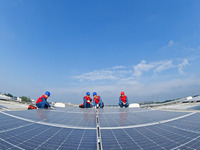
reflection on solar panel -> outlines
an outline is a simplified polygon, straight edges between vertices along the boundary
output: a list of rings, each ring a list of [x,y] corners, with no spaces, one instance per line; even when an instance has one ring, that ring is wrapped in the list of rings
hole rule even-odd
[[[106,108],[97,110],[93,109],[81,109],[72,107],[70,108],[51,110],[45,110],[9,111],[0,111],[0,149],[4,150],[5,149],[46,149],[50,150],[59,149],[82,149],[86,150],[91,149],[139,149],[143,150],[170,149],[200,149],[200,114],[197,112],[185,112],[165,111],[134,108],[120,109],[122,108]]]

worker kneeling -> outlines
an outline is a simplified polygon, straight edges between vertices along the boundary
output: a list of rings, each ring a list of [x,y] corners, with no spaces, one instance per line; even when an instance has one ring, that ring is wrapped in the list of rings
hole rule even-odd
[[[47,101],[47,98],[50,97],[50,92],[47,91],[45,94],[46,95],[44,95],[39,98],[38,99],[36,102],[36,106],[39,108],[46,109],[51,108],[51,107]]]
[[[98,96],[96,92],[93,92],[93,104],[95,107],[96,108],[100,108],[98,107],[103,108],[104,106],[104,105],[100,96]]]
[[[92,106],[91,102],[92,104],[92,99],[90,97],[90,92],[88,92],[87,91],[86,96],[83,97],[83,102],[84,108],[91,108]],[[79,107],[80,107],[80,106],[79,105]]]
[[[122,93],[121,91],[121,96],[119,98],[119,105],[121,108],[125,107],[126,109],[129,105],[128,100],[128,98],[123,91]]]

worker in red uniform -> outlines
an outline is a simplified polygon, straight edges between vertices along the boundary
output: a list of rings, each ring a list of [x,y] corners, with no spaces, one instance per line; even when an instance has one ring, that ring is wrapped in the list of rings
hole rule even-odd
[[[38,99],[36,102],[36,106],[39,108],[46,109],[51,108],[51,107],[47,101],[47,98],[50,97],[50,92],[47,91],[45,94],[46,95],[44,95],[39,98]]]
[[[122,93],[121,91],[121,96],[119,98],[119,105],[121,108],[125,107],[126,109],[129,105],[128,98],[123,91]]]
[[[93,104],[95,107],[96,108],[100,108],[98,107],[103,108],[104,106],[104,105],[100,96],[98,96],[96,92],[93,92]]]
[[[92,104],[92,99],[90,97],[90,92],[88,92],[87,91],[86,96],[83,97],[83,100],[84,108],[91,108],[92,106],[91,102]]]

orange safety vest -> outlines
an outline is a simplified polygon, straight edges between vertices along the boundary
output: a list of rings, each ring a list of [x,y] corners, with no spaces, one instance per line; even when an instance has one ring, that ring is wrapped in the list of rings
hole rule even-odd
[[[44,95],[39,98],[38,99],[36,102],[36,104],[40,102],[43,102],[42,98],[48,99],[44,96]]]
[[[85,97],[84,96],[85,100],[88,100],[86,101],[91,100],[91,98],[86,96]],[[86,102],[89,103],[90,105],[90,102]]]
[[[123,98],[121,95],[121,101],[125,103],[126,103],[126,97],[125,94]]]
[[[95,103],[99,104],[100,98],[98,95],[96,100],[94,97]]]

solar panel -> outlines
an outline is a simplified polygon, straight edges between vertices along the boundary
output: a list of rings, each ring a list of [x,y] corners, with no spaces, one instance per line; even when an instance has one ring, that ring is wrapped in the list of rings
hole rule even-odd
[[[149,110],[137,109],[141,111],[135,111],[135,109],[117,109],[120,111],[116,112],[116,111],[108,113],[102,112],[104,113],[100,113],[100,121],[101,127],[115,127],[128,126],[132,126],[137,125],[150,123],[157,122],[164,120],[166,120],[182,116],[190,113],[188,112],[179,112],[165,111],[153,110]]]
[[[89,111],[93,111],[93,114],[89,113],[84,113],[86,114],[80,113],[81,114],[75,113],[66,113],[62,111],[57,111],[59,112],[54,111],[44,110],[35,110],[31,111],[14,111],[4,112],[0,113],[0,118],[5,121],[0,125],[7,127],[0,132],[0,143],[3,149],[63,149],[97,149],[96,121],[95,113],[94,109]]]
[[[71,107],[67,107],[66,109],[44,110],[39,109],[37,110],[15,111],[0,111],[0,149],[46,149],[50,150],[59,149],[99,149],[142,149],[146,150],[159,149],[200,149],[199,139],[200,141],[200,121],[199,123],[200,116],[198,112],[189,112],[165,111],[146,109],[133,109],[129,108],[125,109],[117,108],[106,108],[97,110],[93,109],[82,109]]]
[[[180,131],[179,129],[171,128],[167,128],[166,130],[166,126],[162,125],[155,125],[153,126],[146,127],[132,128],[126,129],[102,130],[101,132],[102,140],[102,144],[104,149],[116,149],[120,148],[125,149],[150,149],[148,150],[155,149],[171,149],[190,141],[199,136],[199,134],[197,133],[192,133],[184,131]]]
[[[95,112],[93,109],[89,109],[89,111],[82,112],[80,111],[79,113],[79,108],[77,109],[75,109],[70,112],[66,111],[54,111],[38,109],[33,111],[10,111],[6,113],[12,116],[16,116],[20,118],[27,119],[27,120],[36,122],[40,121],[41,122],[39,123],[44,122],[52,124],[59,124],[69,126],[87,127],[96,128],[96,121]]]

